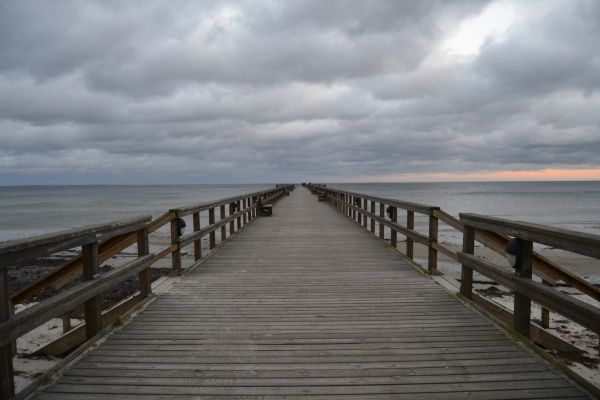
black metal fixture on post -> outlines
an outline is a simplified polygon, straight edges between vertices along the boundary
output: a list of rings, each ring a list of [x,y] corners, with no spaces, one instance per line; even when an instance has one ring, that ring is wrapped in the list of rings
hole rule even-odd
[[[182,236],[185,232],[186,225],[185,221],[181,218],[178,217],[176,221],[177,228],[177,232],[178,236]]]
[[[505,249],[506,251],[506,256],[507,260],[511,266],[516,272],[520,271],[522,266],[523,242],[520,238],[513,238],[509,240],[509,241]]]

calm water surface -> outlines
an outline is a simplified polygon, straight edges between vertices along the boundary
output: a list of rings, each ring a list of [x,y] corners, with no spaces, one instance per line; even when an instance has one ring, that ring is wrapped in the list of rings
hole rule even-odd
[[[155,186],[58,186],[0,187],[0,241],[60,230],[72,227],[104,222],[145,214],[159,215],[171,208],[265,189],[273,185],[159,185]],[[410,183],[330,184],[332,187],[439,206],[451,214],[456,215],[463,211],[548,224],[565,228],[600,234],[600,182],[489,182],[485,183]],[[441,233],[449,241],[459,241],[457,233],[442,227]],[[425,229],[425,220],[417,218],[417,229]]]

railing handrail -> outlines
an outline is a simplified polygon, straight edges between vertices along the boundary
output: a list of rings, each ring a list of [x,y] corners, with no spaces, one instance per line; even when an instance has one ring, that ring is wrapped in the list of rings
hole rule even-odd
[[[113,221],[108,223],[89,225],[82,227],[20,239],[5,242],[0,244],[0,268],[6,268],[9,266],[52,254],[61,251],[95,242],[106,240],[119,235],[135,231],[145,226],[153,218],[147,215],[121,220]]]
[[[246,193],[226,198],[220,199],[194,204],[187,205],[171,209],[170,212],[176,212],[180,216],[184,216],[195,213],[208,210],[211,208],[229,204],[245,198],[260,196],[284,189],[294,185],[286,185],[275,188],[268,189],[260,191]]]
[[[377,202],[380,202],[388,204],[392,206],[416,212],[427,215],[431,215],[434,210],[439,210],[440,206],[435,206],[419,203],[405,201],[389,198],[374,196],[365,193],[355,192],[338,189],[334,187],[326,187],[319,185],[311,185],[313,186],[339,193],[363,198]]]
[[[600,235],[596,235],[582,232],[533,223],[522,221],[512,220],[469,213],[460,213],[460,220],[463,225],[471,226],[478,229],[511,236],[527,240],[599,259],[600,259]]]

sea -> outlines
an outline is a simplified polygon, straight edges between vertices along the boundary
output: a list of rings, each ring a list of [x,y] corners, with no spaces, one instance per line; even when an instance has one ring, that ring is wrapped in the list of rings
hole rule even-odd
[[[242,185],[169,185],[135,186],[0,186],[0,241],[13,240],[90,224],[102,223],[147,214],[158,216],[172,208],[261,190],[275,186],[270,184],[246,184]],[[329,183],[328,186],[350,191],[438,206],[456,217],[462,212],[467,212],[538,223],[600,235],[600,181],[587,182],[466,182],[410,183]],[[440,240],[452,243],[460,243],[461,235],[456,231],[442,224],[440,228]],[[417,230],[427,232],[427,219],[417,215],[415,221]]]

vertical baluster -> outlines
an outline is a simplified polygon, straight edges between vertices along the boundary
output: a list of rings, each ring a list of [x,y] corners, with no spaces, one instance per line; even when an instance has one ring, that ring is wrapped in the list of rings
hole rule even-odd
[[[547,328],[549,328],[550,324],[550,313],[548,309],[544,307],[541,307],[541,321],[542,327]],[[542,278],[542,284],[546,286],[553,286],[552,283],[551,283],[546,280]]]
[[[392,228],[391,231],[391,235],[390,239],[391,239],[390,243],[392,247],[396,248],[397,246],[397,232],[396,230]],[[397,207],[392,206],[391,209],[391,216],[392,222],[397,223]]]
[[[380,218],[384,219],[385,217],[385,204],[380,202],[379,205],[379,214]],[[379,238],[383,240],[384,240],[385,225],[381,222],[379,225]]]
[[[216,231],[212,230],[209,235],[209,248],[212,250],[216,245]],[[212,225],[211,226],[215,224],[215,208],[213,207],[209,209],[209,225]]]
[[[375,220],[372,216],[370,219],[370,225],[371,233],[374,234],[375,234]],[[370,203],[370,211],[372,215],[375,215],[375,202],[371,200]]]
[[[413,259],[414,257],[414,240],[411,238],[407,236],[406,241],[406,254],[408,258]],[[414,211],[408,210],[407,211],[407,228],[410,230],[414,230]]]
[[[357,214],[356,210],[357,204],[356,198],[352,195],[351,197],[352,211],[352,217],[353,221],[356,221],[357,219]]]
[[[221,225],[221,242],[224,242],[226,239],[226,228],[227,230],[226,224],[222,224],[224,225]],[[225,205],[221,205],[220,208],[220,221],[222,222],[226,217]]]
[[[428,247],[428,272],[433,275],[438,274],[437,265],[437,249],[433,246],[437,245],[438,237],[438,218],[430,213],[429,218],[429,235],[430,243]]]
[[[201,237],[194,241],[194,255],[195,261],[199,260],[202,256],[201,247]],[[200,213],[198,212],[194,213],[193,214],[193,231],[196,232],[200,231],[201,228]]]
[[[235,202],[229,204],[229,215],[230,217],[235,214]],[[234,219],[232,219],[229,224],[229,227],[230,235],[234,233],[235,231],[235,223]]]
[[[85,330],[87,339],[91,338],[102,329],[101,308],[100,296],[98,295],[88,300],[84,303],[85,315]],[[83,263],[82,276],[82,282],[93,280],[95,276],[99,271],[98,244],[99,243],[95,242],[82,246],[82,259]]]
[[[461,277],[460,292],[465,298],[471,299],[472,297],[473,270],[463,264],[461,267]],[[475,232],[474,227],[464,226],[463,235],[463,252],[467,254],[474,254]]]
[[[243,220],[243,224],[244,226],[247,224],[248,220],[247,214],[248,214],[246,209],[249,202],[248,203],[247,198],[244,198],[242,202],[243,212],[243,217],[242,215]]]
[[[356,197],[357,201],[356,201],[358,209],[357,211],[358,223],[360,225],[362,225],[362,211],[361,213],[362,205],[362,199],[358,197]]]
[[[241,228],[242,219],[241,214],[242,209],[241,206],[241,200],[237,200],[236,205],[237,211],[239,214],[239,216],[237,218],[237,230],[239,231]]]
[[[367,200],[368,199],[364,198],[362,200],[363,211],[364,209],[363,215],[363,219],[362,224],[364,228],[367,228],[367,212],[368,208],[367,204]]]
[[[531,337],[530,336],[531,301],[531,299],[515,291],[514,298],[513,328],[519,333],[527,338]],[[532,277],[533,242],[526,240],[522,240],[522,250],[521,257],[522,263],[520,268],[515,269],[515,274],[522,278],[529,279],[529,281]]]
[[[12,344],[8,343],[0,348],[0,398],[5,399],[11,398],[15,394],[14,380],[13,357]],[[8,272],[6,267],[0,267],[0,323],[7,321],[11,318],[11,307],[8,289]]]
[[[149,245],[148,230],[146,227],[137,231],[137,249],[138,257],[145,256],[149,254]],[[149,267],[139,272],[140,296],[144,298],[148,297],[151,293],[151,284],[150,267]]]
[[[178,216],[176,212],[172,217],[174,218],[171,221],[170,226],[171,244],[175,247],[171,254],[172,260],[172,267],[175,274],[179,275],[181,272],[181,248],[179,242],[179,238],[177,224],[177,220]]]

